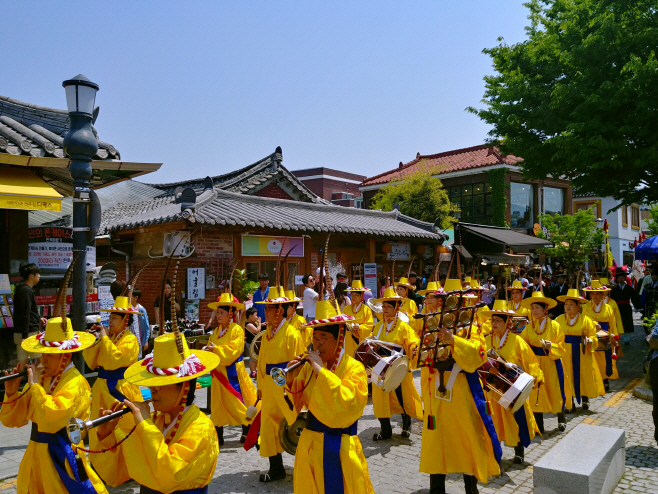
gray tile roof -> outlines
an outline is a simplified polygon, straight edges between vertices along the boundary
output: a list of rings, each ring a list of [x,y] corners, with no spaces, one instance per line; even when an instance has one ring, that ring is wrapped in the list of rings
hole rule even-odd
[[[434,225],[416,220],[395,211],[387,212],[366,210],[323,204],[311,204],[295,201],[252,196],[215,189],[205,190],[196,196],[195,210],[182,208],[173,195],[129,205],[119,205],[104,212],[101,227],[101,233],[184,220],[194,224],[242,227],[246,230],[253,228],[275,229],[293,233],[346,233],[412,240],[420,239],[438,242],[446,240],[448,236],[437,231]]]
[[[28,103],[0,95],[0,153],[6,153],[16,155],[25,155],[35,157],[45,157],[50,156],[64,159],[63,139],[69,128],[68,111],[45,107]],[[115,147],[99,139],[99,150],[94,158],[99,160],[112,159],[120,160],[120,154]],[[98,140],[97,132],[94,127],[94,132]]]
[[[252,194],[270,184],[275,182],[292,197],[303,202],[324,203],[330,203],[316,195],[293,174],[282,165],[282,149],[278,146],[274,153],[246,167],[225,174],[212,177],[214,188],[244,194]],[[161,189],[168,195],[173,195],[177,187],[185,188],[190,187],[198,192],[204,189],[203,183],[206,178],[199,178],[185,181],[162,184],[150,184],[154,187]]]

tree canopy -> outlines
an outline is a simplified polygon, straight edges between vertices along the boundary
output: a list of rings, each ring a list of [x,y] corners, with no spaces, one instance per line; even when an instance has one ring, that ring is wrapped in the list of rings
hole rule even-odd
[[[526,27],[528,40],[509,46],[500,37],[498,46],[484,50],[492,59],[496,74],[485,77],[484,109],[467,108],[494,127],[489,133],[489,142],[499,145],[502,151],[522,158],[525,177],[539,179],[550,175],[568,178],[577,190],[615,198],[624,203],[657,201],[658,197],[658,63],[655,50],[658,46],[658,0],[531,0],[525,4],[529,11],[530,26]]]
[[[433,223],[438,219],[442,228],[447,228],[455,218],[450,214],[459,211],[458,207],[450,202],[448,195],[440,180],[432,177],[433,170],[419,171],[408,175],[403,178],[392,181],[378,191],[374,197],[370,208],[391,211],[396,203],[400,205],[400,212],[404,214],[422,221]]]
[[[650,237],[658,235],[658,204],[653,204],[649,209],[650,218],[647,221],[647,236]]]

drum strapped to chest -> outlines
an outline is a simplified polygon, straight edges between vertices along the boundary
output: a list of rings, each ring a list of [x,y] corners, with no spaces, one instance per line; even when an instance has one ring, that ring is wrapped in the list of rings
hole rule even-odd
[[[603,330],[599,330],[597,333],[598,345],[596,351],[606,351],[611,350],[611,343],[610,332]]]
[[[511,319],[512,323],[511,330],[512,333],[519,334],[524,330],[529,321],[527,317],[523,316],[512,316]]]
[[[359,344],[355,351],[354,358],[365,366],[367,372],[374,384],[381,388],[384,392],[388,393],[393,391],[401,384],[409,369],[409,361],[401,346],[395,344],[374,339],[367,338]]]
[[[479,368],[477,372],[494,400],[503,408],[507,410],[511,413],[514,413],[520,409],[531,393],[534,383],[534,379],[531,375],[524,372],[522,368],[516,365],[507,363],[500,357],[496,358],[489,356],[483,366]]]

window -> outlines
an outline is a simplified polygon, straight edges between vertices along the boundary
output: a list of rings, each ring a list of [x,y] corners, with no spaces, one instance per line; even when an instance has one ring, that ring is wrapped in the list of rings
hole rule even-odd
[[[558,214],[564,214],[564,189],[548,187],[544,187],[544,210],[545,214],[553,215]]]
[[[639,230],[640,228],[640,209],[638,206],[632,205],[631,208],[631,225],[632,229]]]
[[[574,201],[574,210],[577,211],[582,210],[586,210],[592,208],[595,219],[600,218],[601,205],[600,200],[593,201],[589,201],[585,200],[586,201]]]
[[[623,207],[622,205],[622,226],[624,227],[628,227],[628,206],[624,205]]]
[[[451,202],[457,205],[461,211],[454,216],[467,222],[481,224],[490,224],[492,213],[492,201],[491,186],[489,182],[476,183],[451,187],[446,188]]]
[[[511,228],[527,229],[532,228],[534,223],[534,186],[530,184],[511,182],[510,198],[511,206]]]

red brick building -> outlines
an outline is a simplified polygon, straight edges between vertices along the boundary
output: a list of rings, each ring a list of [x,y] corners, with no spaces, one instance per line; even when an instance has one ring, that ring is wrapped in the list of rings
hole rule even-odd
[[[366,178],[365,176],[323,167],[291,171],[307,187],[321,198],[330,201],[334,204],[347,207],[360,207],[361,202],[358,198],[362,195],[359,190],[359,186]]]

